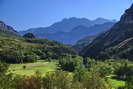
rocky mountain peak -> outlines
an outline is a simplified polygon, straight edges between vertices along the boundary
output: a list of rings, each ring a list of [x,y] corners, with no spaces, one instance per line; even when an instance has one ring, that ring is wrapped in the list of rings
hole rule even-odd
[[[7,30],[7,27],[5,23],[1,21],[0,22],[0,27],[1,29],[5,29],[6,28]]]
[[[129,9],[128,8],[122,16],[120,22],[122,23],[129,24],[133,24],[133,3],[132,5]]]
[[[7,32],[18,35],[18,32],[12,27],[6,24],[2,21],[0,21],[0,30],[5,31],[3,32]]]

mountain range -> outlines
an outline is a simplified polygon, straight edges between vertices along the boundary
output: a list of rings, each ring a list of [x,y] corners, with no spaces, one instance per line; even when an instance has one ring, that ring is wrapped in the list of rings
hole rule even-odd
[[[55,41],[51,41],[47,40],[48,39],[31,39],[31,40],[16,38],[12,37],[12,38],[14,41],[14,43],[20,40],[20,43],[23,47],[23,42],[29,43],[33,42],[32,44],[36,43],[43,44],[48,42],[49,44],[46,44],[45,46],[50,44],[50,45],[54,46],[52,50],[56,49],[54,45],[58,43],[60,48],[62,45],[63,45],[64,49],[66,45],[60,44],[60,43],[56,42],[57,41],[67,44],[72,44],[76,43],[77,44],[72,47],[75,48],[78,52],[79,50],[79,55],[85,57],[85,58],[88,57],[94,58],[100,60],[113,59],[111,60],[122,59],[126,59],[133,60],[133,35],[133,4],[129,9],[128,8],[122,16],[121,15],[120,21],[117,22],[113,20],[108,20],[101,18],[99,18],[95,20],[90,20],[83,18],[82,19],[76,18],[63,19],[63,20],[52,25],[48,27],[43,28],[36,28],[30,29],[26,31],[20,32],[20,34],[31,33],[35,34],[38,38],[47,38],[51,40],[57,40]],[[1,33],[11,34],[15,35],[15,36],[19,34],[18,32],[14,30],[14,28],[10,26],[5,24],[4,22],[0,21],[0,40],[3,40],[2,37]],[[71,52],[75,53],[69,46],[66,50],[70,51]],[[9,34],[6,38],[9,39],[11,38]],[[60,53],[63,51],[62,48],[61,48],[61,52],[58,53]],[[56,52],[52,51],[54,55],[54,53]],[[4,40],[7,41],[8,44],[8,40]],[[8,46],[10,47],[9,43]],[[13,41],[11,40],[10,40],[11,42]],[[48,49],[47,53],[49,51]],[[28,43],[27,46],[28,48]],[[59,49],[58,47],[57,50]]]
[[[133,56],[132,53],[133,55],[133,5],[128,9],[127,9],[123,15],[121,17],[120,21],[115,24],[110,30],[102,34],[97,37],[96,38],[92,43],[83,48],[81,52],[80,51],[80,55],[84,56],[85,57],[90,57],[98,59],[118,59],[122,58],[132,60]]]
[[[79,18],[71,17],[73,18],[68,18],[64,19],[61,21],[57,22],[52,25],[48,27],[32,28],[25,31],[21,31],[20,34],[23,35],[27,33],[31,33],[35,34],[36,37],[41,38],[46,38],[50,40],[54,40],[67,44],[74,44],[79,40],[87,36],[89,36],[100,33],[106,31],[112,27],[115,23],[117,21],[111,20],[110,20],[102,18],[98,18],[94,20],[89,20],[85,18]]]

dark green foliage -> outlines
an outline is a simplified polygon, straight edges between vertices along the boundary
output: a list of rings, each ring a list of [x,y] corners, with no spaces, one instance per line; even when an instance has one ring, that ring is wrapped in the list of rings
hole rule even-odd
[[[100,64],[96,65],[95,69],[97,73],[98,72],[100,76],[104,78],[105,77],[110,76],[112,73],[113,75],[114,69],[112,66],[112,65],[102,63],[98,63]]]
[[[77,69],[76,69],[74,73],[73,80],[73,82],[77,82],[75,81],[79,82],[83,82],[85,79],[86,81],[86,79],[88,75],[88,73],[86,69],[82,67],[81,67]]]
[[[41,44],[51,46],[63,46],[65,45],[56,41],[45,39],[25,39],[26,42],[37,44]]]
[[[46,39],[26,39],[18,37],[12,37],[11,35],[10,39],[8,36],[3,37],[3,35],[0,40],[0,60],[3,61],[11,63],[20,63],[31,62],[35,62],[35,61],[40,59],[47,60],[57,59],[65,57],[67,54],[76,55],[76,52],[72,49],[69,47],[55,41],[51,41]]]
[[[117,88],[120,89],[133,89],[133,76],[131,76],[127,78],[126,81],[125,86]]]
[[[133,17],[132,13],[131,13],[133,9],[133,6],[127,10],[124,15],[123,14],[119,22],[114,25],[110,30],[98,36],[92,43],[85,47],[83,49],[80,53],[80,55],[84,56],[85,57],[90,57],[101,60],[114,59],[124,59],[122,58],[132,60],[133,56],[132,53],[133,55],[133,22],[132,24]]]
[[[27,33],[22,37],[26,38],[30,38],[31,39],[36,38],[34,34],[32,33]]]
[[[0,74],[5,74],[7,72],[8,68],[9,65],[5,63],[0,62]]]
[[[125,79],[133,75],[133,67],[131,66],[125,65],[123,66],[122,66],[117,70],[115,74],[119,77],[117,78],[124,79]]]
[[[26,69],[26,66],[24,64],[23,69]]]
[[[80,65],[81,61],[82,58],[78,57],[71,57],[71,58],[76,61],[69,61],[73,63],[75,62],[80,66],[76,66],[74,72],[56,71],[51,72],[47,73],[43,78],[40,73],[40,72],[37,71],[35,74],[36,75],[28,76],[13,76],[9,74],[7,76],[8,70],[7,72],[8,66],[7,64],[0,64],[0,70],[2,70],[0,73],[2,76],[0,79],[0,84],[2,87],[2,89],[112,89],[112,87],[110,81],[108,81],[108,77],[106,76],[112,75],[112,71],[110,71],[110,65],[112,69],[112,67],[114,63],[117,63],[122,65],[120,66],[126,65],[125,63],[121,64],[120,62],[108,61],[100,62],[102,61],[96,61],[93,59],[87,58],[89,59],[89,63],[87,63],[93,65],[88,67],[92,67],[92,69],[88,71],[85,67]],[[128,75],[128,76],[126,79],[126,85],[125,87],[121,87],[118,89],[132,89],[132,76]],[[69,67],[71,67],[70,65]],[[79,59],[81,60],[78,60]],[[83,62],[82,63],[83,65]]]
[[[95,59],[87,58],[84,60],[85,67],[90,71],[92,70],[97,63]]]
[[[118,89],[125,89],[125,87],[121,86],[123,87],[118,87]]]
[[[112,88],[109,82],[107,81],[106,80],[106,79],[100,77],[98,73],[91,73],[89,77],[85,79],[87,80],[83,82],[85,83],[83,84],[85,88],[86,86],[86,89],[112,89]]]
[[[65,58],[59,60],[59,65],[62,70],[72,72],[81,67],[82,65],[83,67],[83,58],[79,56],[73,58],[71,55],[67,55],[69,56]]]
[[[126,81],[125,89],[133,89],[133,76],[129,77],[128,77]]]
[[[58,89],[70,89],[71,88],[71,84],[72,78],[67,72],[57,71],[56,72],[50,73],[47,74],[46,77],[43,78],[43,87],[46,89],[53,89],[57,88]]]
[[[95,39],[97,35],[93,36],[88,36],[78,41],[77,42],[76,44],[72,46],[76,51],[80,52],[84,47],[88,45]]]
[[[92,72],[99,73],[99,76],[104,78],[105,77],[109,76],[109,75],[113,74],[114,70],[114,69],[113,65],[109,62],[108,61],[102,62],[94,60],[96,59],[86,58],[85,62],[86,60],[85,65],[88,70],[88,71]]]
[[[11,81],[13,81],[13,79],[12,76],[13,78],[12,74],[7,74],[8,68],[9,65],[5,63],[0,62],[0,89],[14,89],[12,86],[15,84]]]
[[[71,86],[74,86],[75,89],[81,89],[83,88],[86,89],[84,88],[89,89],[112,89],[112,88],[109,82],[104,78],[100,77],[99,73],[87,72],[86,72],[82,70],[83,71],[77,71],[74,75],[73,85]]]
[[[111,89],[111,87],[107,81],[104,80],[106,79],[102,79],[98,74],[90,73],[87,72],[82,70],[79,70],[75,72],[74,75],[72,75],[66,72],[58,71],[52,73],[48,73],[43,79],[43,88],[48,89],[56,89],[54,88],[59,89]]]
[[[21,41],[16,39],[17,40],[0,40],[0,60],[3,61],[13,63],[18,63],[29,62],[33,62],[37,60],[38,59],[36,54],[34,52],[33,54],[32,48],[33,50],[32,45],[28,44],[25,43]]]

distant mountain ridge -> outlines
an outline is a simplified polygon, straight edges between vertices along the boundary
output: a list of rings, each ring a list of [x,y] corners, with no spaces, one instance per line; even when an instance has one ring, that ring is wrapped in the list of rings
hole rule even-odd
[[[102,34],[95,39],[92,43],[87,46],[83,48],[80,54],[85,57],[92,57],[98,59],[119,59],[123,58],[127,59],[132,60],[133,57],[132,53],[133,55],[133,38],[132,40],[133,36],[133,4],[129,9],[128,8],[122,16],[119,22],[114,25],[110,30]]]
[[[85,18],[79,18],[71,17],[73,18],[64,19],[61,21],[57,22],[52,25],[48,27],[35,28],[29,29],[25,31],[21,31],[20,34],[23,35],[30,32],[34,34],[39,38],[47,38],[51,40],[55,40],[66,44],[72,44],[76,43],[76,41],[80,40],[82,38],[87,36],[91,34],[98,33],[96,32],[98,31],[101,32],[102,32],[102,28],[103,30],[107,29],[106,30],[110,29],[115,22],[116,21],[110,20],[109,20],[102,18],[98,18],[94,20],[89,20]],[[92,31],[91,29],[96,30],[94,29],[98,30],[96,31]],[[106,24],[107,26],[104,25]],[[103,24],[103,29],[102,27]],[[101,25],[101,30],[100,28]]]
[[[105,23],[105,24],[90,26],[92,27],[79,26],[73,29],[69,32],[57,32],[57,33],[46,36],[48,38],[52,40],[56,40],[60,42],[62,42],[66,44],[74,44],[79,40],[87,36],[97,35],[98,34],[102,32],[106,31],[112,27],[114,23]]]

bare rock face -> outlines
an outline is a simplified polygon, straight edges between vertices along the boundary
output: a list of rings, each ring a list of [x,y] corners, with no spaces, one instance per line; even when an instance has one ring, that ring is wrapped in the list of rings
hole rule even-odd
[[[4,22],[0,21],[0,30],[4,31],[5,32],[10,32],[8,33],[16,34],[17,36],[18,33],[14,28],[10,26],[5,24]]]
[[[0,28],[3,29],[7,29],[7,26],[4,22],[0,21]]]
[[[133,24],[133,4],[130,8],[125,11],[124,15],[122,15],[120,22],[122,23],[129,24]]]

